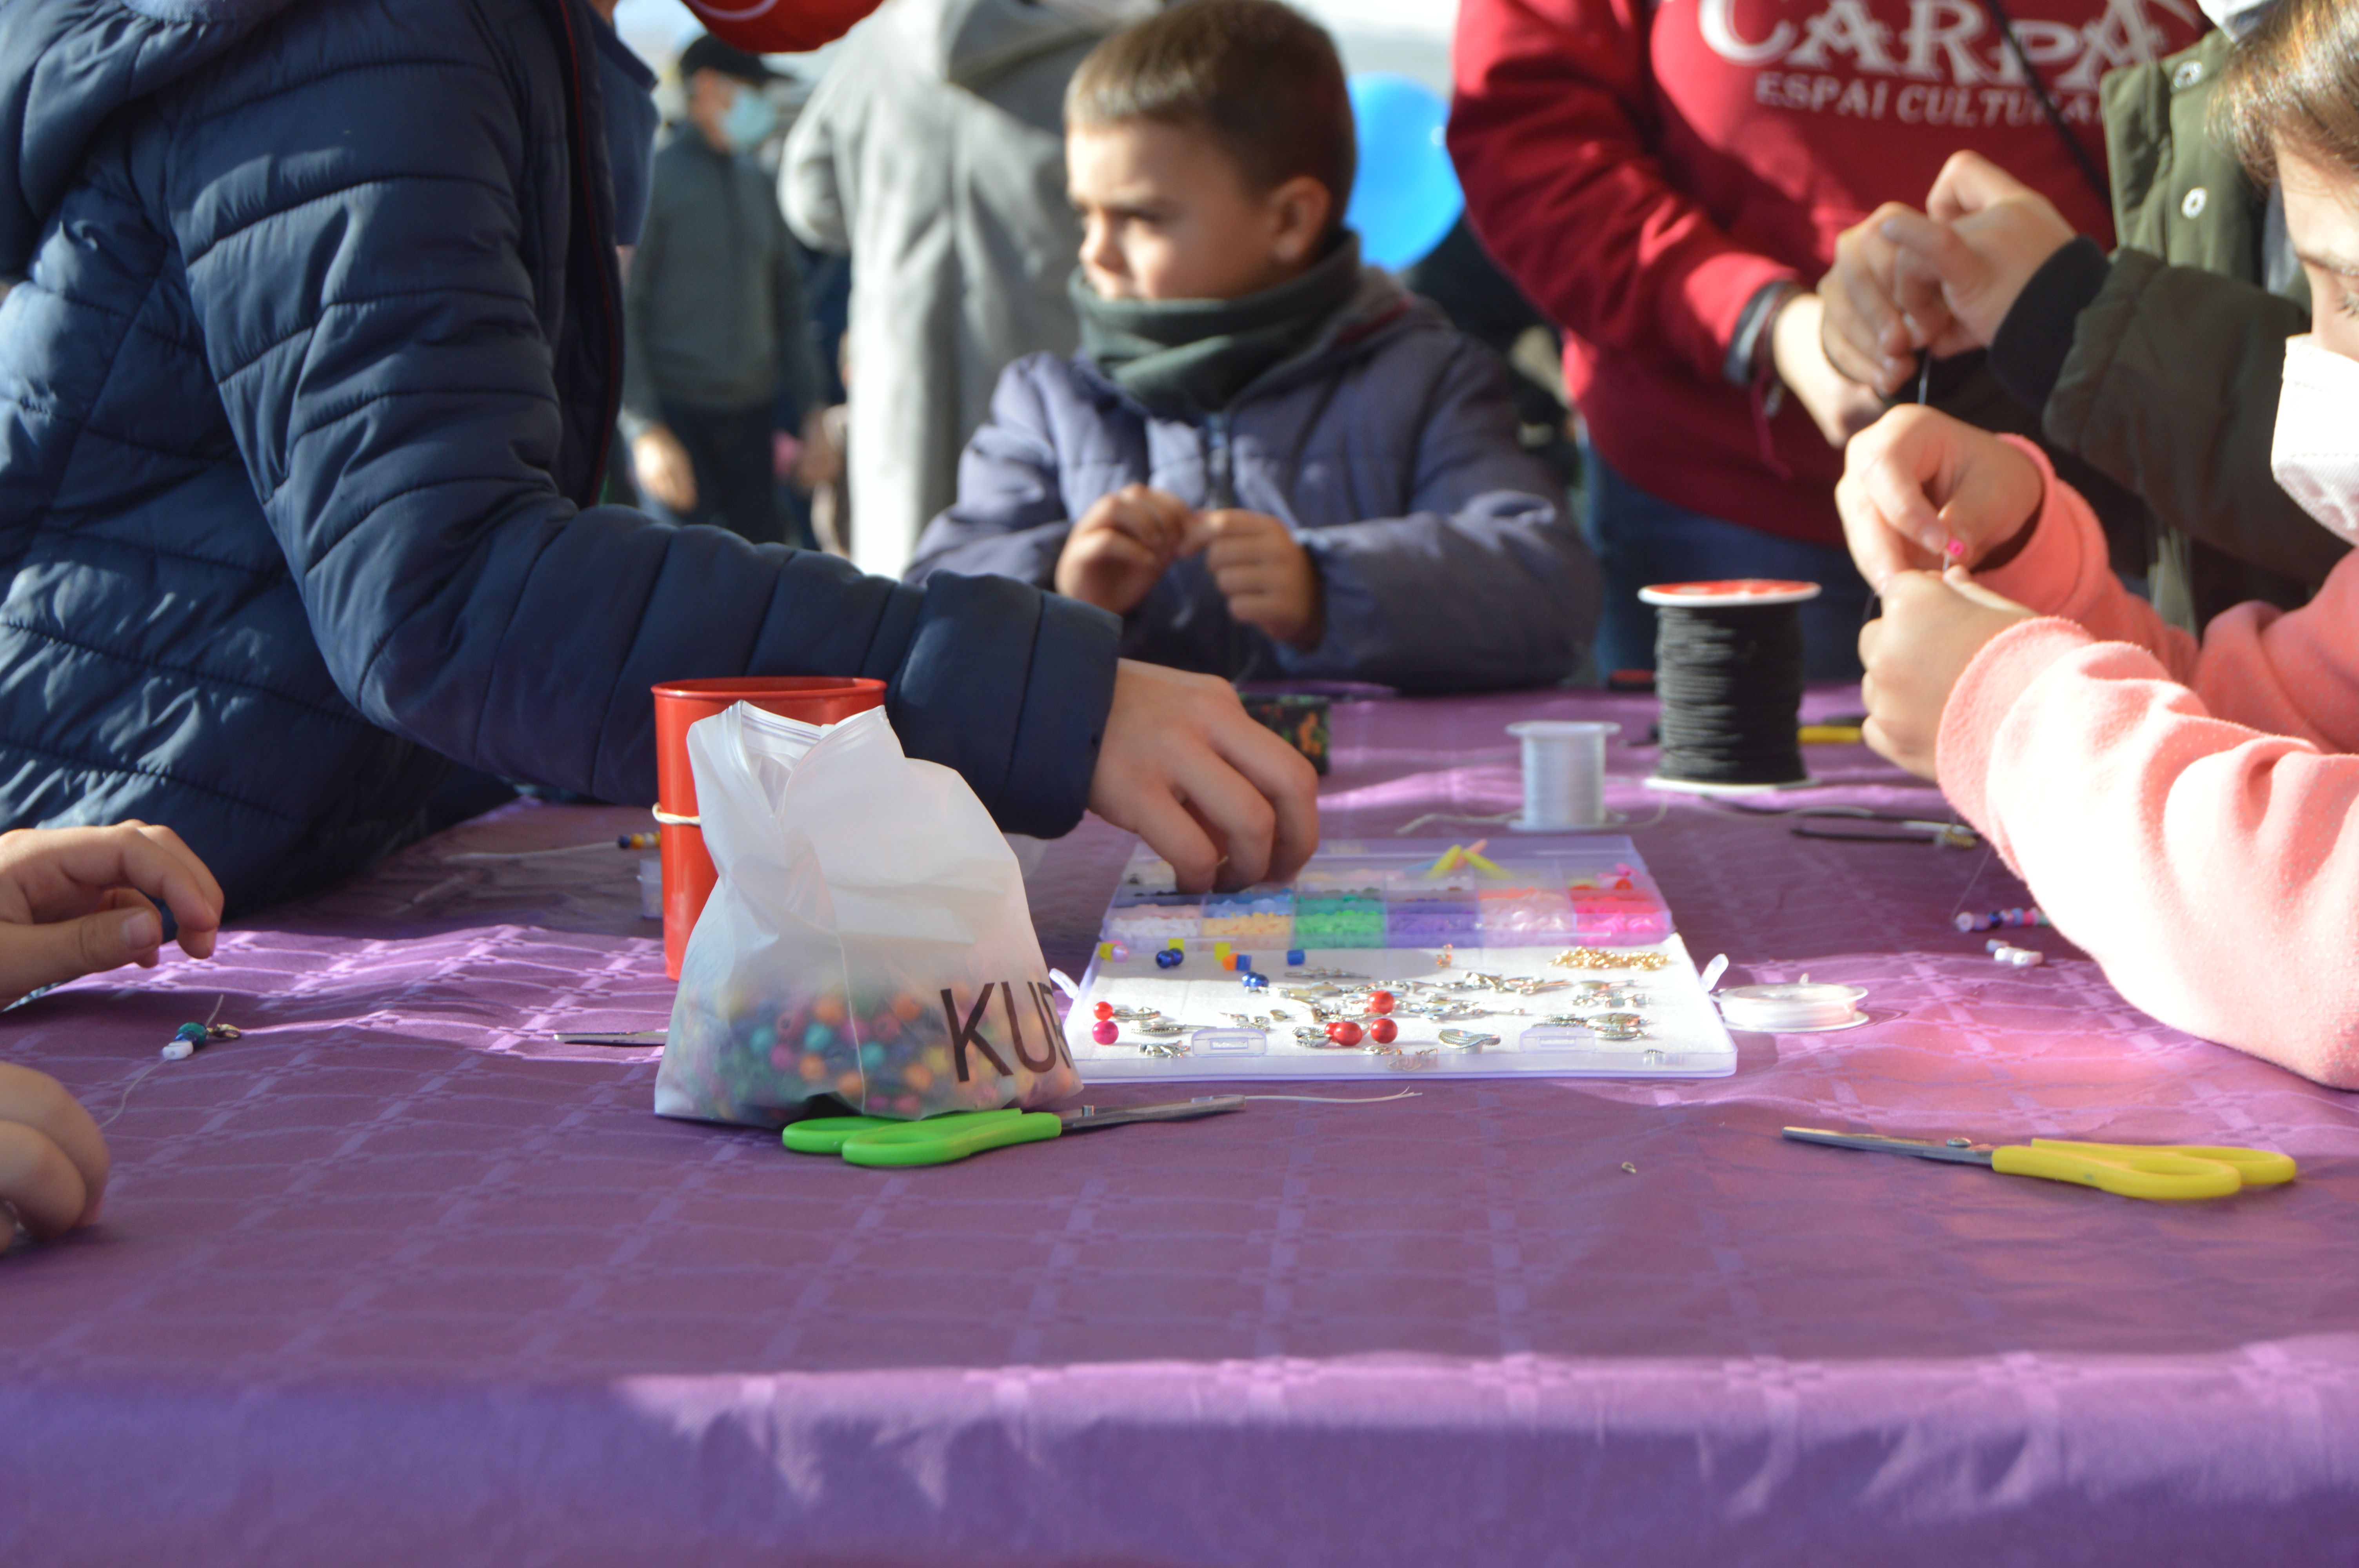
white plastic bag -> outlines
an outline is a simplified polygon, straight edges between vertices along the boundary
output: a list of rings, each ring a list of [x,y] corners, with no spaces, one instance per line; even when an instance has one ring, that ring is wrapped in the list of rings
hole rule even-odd
[[[881,708],[819,728],[741,704],[690,727],[687,741],[704,838],[719,880],[689,942],[655,1093],[661,1115],[777,1128],[804,1113],[806,1101],[831,1095],[859,1113],[898,1118],[1055,1100],[1079,1088],[1013,853],[965,782],[947,767],[906,758]]]

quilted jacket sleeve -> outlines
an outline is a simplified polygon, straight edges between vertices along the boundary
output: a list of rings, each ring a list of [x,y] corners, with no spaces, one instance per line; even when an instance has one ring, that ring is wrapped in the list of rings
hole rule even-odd
[[[178,125],[160,188],[211,365],[240,450],[338,687],[373,721],[483,769],[636,803],[655,793],[649,685],[660,679],[746,673],[821,673],[888,677],[892,719],[908,753],[957,767],[1006,827],[1054,835],[1079,819],[1111,695],[1118,629],[1111,617],[1000,579],[946,579],[920,591],[862,575],[832,557],[748,545],[718,529],[674,529],[619,507],[576,512],[550,478],[562,432],[550,341],[527,253],[547,243],[538,202],[566,200],[562,164],[545,171],[564,124],[467,40],[420,32],[387,40],[371,68],[330,70],[288,52],[273,92]]]
[[[1280,665],[1293,676],[1375,681],[1419,691],[1521,687],[1558,682],[1572,674],[1595,628],[1601,592],[1594,559],[1550,492],[1561,492],[1547,468],[1517,445],[1505,369],[1494,353],[1460,338],[1435,378],[1417,428],[1411,494],[1405,514],[1302,529],[1297,536],[1315,561],[1323,586],[1325,633],[1312,650],[1276,649]]]
[[[1054,365],[1052,356],[1042,354],[1021,359],[1005,369],[995,388],[989,420],[976,431],[960,460],[958,499],[926,528],[918,544],[907,580],[920,583],[938,572],[996,574],[1047,588],[1053,584],[1055,568],[1073,525],[1059,480],[1058,459],[1048,412],[1033,375]]]

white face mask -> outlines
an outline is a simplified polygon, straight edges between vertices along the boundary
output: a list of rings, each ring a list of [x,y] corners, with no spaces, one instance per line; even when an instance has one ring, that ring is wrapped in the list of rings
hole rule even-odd
[[[2288,339],[2282,387],[2272,450],[2272,471],[2280,487],[2319,523],[2347,542],[2359,546],[2359,362],[2322,347],[2312,333]]]
[[[2240,39],[2256,27],[2278,0],[2199,0],[2201,9],[2210,21],[2233,39]]]

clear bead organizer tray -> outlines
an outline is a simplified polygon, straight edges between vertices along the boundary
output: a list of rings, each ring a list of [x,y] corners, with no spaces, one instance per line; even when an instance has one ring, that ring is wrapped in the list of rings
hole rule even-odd
[[[1735,1048],[1705,993],[1659,892],[1627,838],[1523,836],[1471,846],[1442,839],[1329,842],[1291,884],[1204,895],[1180,893],[1169,866],[1141,847],[1125,870],[1066,1026],[1071,1054],[1088,1081],[1377,1078],[1408,1072],[1444,1077],[1555,1076],[1707,1078],[1734,1072]]]

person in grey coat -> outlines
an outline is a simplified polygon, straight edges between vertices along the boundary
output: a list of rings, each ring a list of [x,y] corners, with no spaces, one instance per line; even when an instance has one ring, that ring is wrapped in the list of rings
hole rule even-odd
[[[777,116],[762,90],[772,75],[760,60],[706,34],[690,43],[679,62],[689,98],[689,119],[655,157],[648,212],[626,272],[624,315],[627,347],[619,427],[631,444],[635,473],[648,510],[669,522],[721,524],[759,544],[781,538],[774,481],[773,438],[782,388],[807,427],[816,427],[819,380],[798,260],[768,178],[749,156],[773,132]]]
[[[1354,171],[1353,133],[1339,61],[1323,30],[1272,0],[1190,0],[1112,38],[1081,67],[1069,102],[1071,185],[1087,232],[1070,289],[1084,338],[1080,356],[1030,355],[1010,366],[961,465],[958,498],[926,530],[908,579],[994,573],[1067,593],[1123,615],[1125,655],[1229,678],[1351,678],[1426,691],[1555,684],[1574,672],[1597,621],[1595,564],[1560,507],[1554,476],[1520,447],[1504,365],[1360,256],[1357,238],[1339,225]]]
[[[1081,236],[1065,192],[1061,100],[1080,59],[1121,20],[1153,11],[1157,0],[889,0],[853,32],[789,134],[778,186],[788,222],[808,246],[853,258],[846,372],[850,407],[846,456],[852,513],[851,557],[866,571],[899,576],[926,523],[955,496],[960,449],[986,416],[995,378],[1008,362],[1028,351],[1072,352],[1078,330],[1062,285]]]

